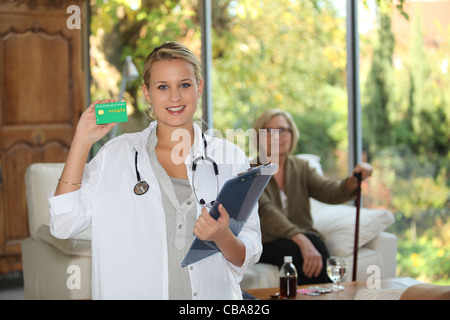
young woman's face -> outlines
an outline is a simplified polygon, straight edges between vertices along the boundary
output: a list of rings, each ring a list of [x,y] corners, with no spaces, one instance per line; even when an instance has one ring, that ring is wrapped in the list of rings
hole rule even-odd
[[[193,117],[197,107],[198,100],[202,93],[203,87],[203,83],[202,79],[197,85],[193,66],[185,60],[181,59],[175,59],[173,60],[164,60],[155,62],[152,66],[150,74],[150,79],[148,88],[144,87],[144,93],[153,110],[159,125],[164,125],[174,127],[183,127],[187,129],[192,129]]]

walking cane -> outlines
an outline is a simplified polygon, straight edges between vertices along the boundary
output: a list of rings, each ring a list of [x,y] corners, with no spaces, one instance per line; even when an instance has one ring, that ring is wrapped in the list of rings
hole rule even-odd
[[[360,211],[361,193],[361,189],[362,173],[355,173],[354,175],[357,179],[358,183],[356,191],[356,198],[355,202],[356,208],[356,217],[355,228],[354,247],[353,264],[353,268],[352,281],[356,281],[357,267],[358,246],[359,236],[359,223]]]

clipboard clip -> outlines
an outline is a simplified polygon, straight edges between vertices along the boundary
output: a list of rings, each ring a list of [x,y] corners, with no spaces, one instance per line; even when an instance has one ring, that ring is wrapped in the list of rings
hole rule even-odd
[[[266,168],[271,165],[270,161],[268,164],[263,164],[255,167],[251,167],[249,168],[245,171],[237,174],[237,176],[239,176],[243,174],[247,173],[251,171],[257,171],[256,173],[257,177],[259,175],[261,175],[261,170],[262,170]]]

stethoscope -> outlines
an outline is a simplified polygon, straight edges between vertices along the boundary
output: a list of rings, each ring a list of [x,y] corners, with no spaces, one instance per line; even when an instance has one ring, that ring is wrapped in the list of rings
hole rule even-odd
[[[204,160],[212,164],[214,172],[216,179],[216,197],[219,189],[219,172],[217,163],[212,159],[206,155],[207,142],[205,137],[202,132],[202,138],[204,145],[204,150],[205,156],[202,155],[194,159],[192,163],[192,167],[193,177],[192,176],[193,192],[196,200],[200,205],[210,207],[214,204],[214,200],[207,203],[203,198],[199,199],[196,193],[195,189],[195,175],[197,167],[197,162]],[[138,153],[136,149],[135,154],[135,168],[137,181],[138,181],[134,187],[134,193],[137,195],[142,195],[146,193],[149,189],[149,184],[145,180],[141,180],[141,177],[139,172],[137,163],[138,161]]]

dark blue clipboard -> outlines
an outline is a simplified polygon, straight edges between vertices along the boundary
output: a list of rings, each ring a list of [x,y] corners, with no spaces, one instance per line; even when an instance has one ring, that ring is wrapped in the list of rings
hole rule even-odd
[[[237,176],[226,181],[220,191],[215,202],[209,211],[210,215],[216,220],[221,216],[218,210],[218,206],[221,202],[226,209],[230,217],[230,222],[229,227],[235,236],[239,234],[270,179],[275,172],[277,164],[269,164],[251,168],[247,171],[242,173]],[[220,251],[214,242],[210,241],[204,241],[196,237],[191,245],[189,250],[182,262],[180,266],[184,267],[195,262],[207,257]]]

